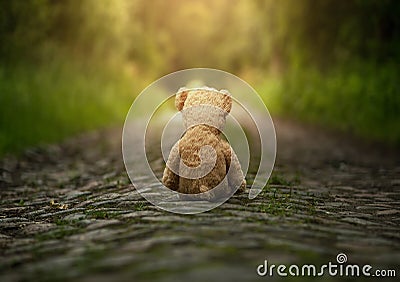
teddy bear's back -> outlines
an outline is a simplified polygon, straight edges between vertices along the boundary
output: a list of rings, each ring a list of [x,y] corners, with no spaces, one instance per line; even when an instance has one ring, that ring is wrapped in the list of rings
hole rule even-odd
[[[202,185],[207,187],[209,190],[215,187],[226,177],[226,163],[221,138],[215,129],[211,129],[207,126],[200,125],[192,130],[189,129],[182,138],[179,143],[179,152],[181,159],[186,166],[193,168],[197,167],[201,165],[200,152],[201,148],[205,146],[210,146],[215,150],[216,156],[216,160],[215,165],[208,174],[200,178],[196,179],[181,178],[179,182],[179,192],[192,194],[195,193],[199,193]],[[208,162],[211,158],[205,157],[203,161]]]

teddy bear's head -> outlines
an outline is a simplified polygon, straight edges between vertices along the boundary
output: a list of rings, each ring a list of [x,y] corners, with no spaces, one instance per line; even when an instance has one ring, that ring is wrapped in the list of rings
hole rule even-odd
[[[180,89],[176,95],[175,101],[175,105],[178,110],[182,112],[183,120],[186,128],[200,124],[206,124],[221,130],[225,124],[225,120],[232,107],[232,98],[229,92],[225,90],[221,90],[219,91],[213,88],[203,87],[204,88],[188,89]]]

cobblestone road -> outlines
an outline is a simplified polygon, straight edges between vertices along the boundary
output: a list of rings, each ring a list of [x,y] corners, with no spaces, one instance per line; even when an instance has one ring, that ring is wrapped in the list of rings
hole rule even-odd
[[[278,159],[270,183],[256,200],[247,200],[247,194],[236,195],[223,205],[209,212],[197,215],[178,215],[162,211],[147,203],[130,184],[124,169],[120,149],[120,131],[113,130],[91,133],[67,141],[60,145],[29,150],[18,158],[8,157],[0,162],[1,207],[0,205],[0,281],[58,281],[62,280],[97,281],[258,281],[276,279],[277,273],[272,277],[257,277],[256,268],[267,259],[269,264],[315,264],[319,266],[329,262],[336,263],[336,255],[341,252],[347,255],[348,263],[373,265],[373,269],[395,269],[400,276],[400,164],[398,151],[386,150],[312,128],[278,120],[276,124],[278,139]],[[324,276],[324,281],[337,281],[339,277]],[[158,159],[154,166],[162,171],[163,163]],[[395,277],[382,279],[382,281],[395,281]]]

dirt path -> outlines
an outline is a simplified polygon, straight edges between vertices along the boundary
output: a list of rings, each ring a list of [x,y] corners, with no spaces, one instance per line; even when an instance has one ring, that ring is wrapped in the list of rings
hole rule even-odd
[[[0,208],[0,281],[74,280],[89,281],[247,281],[271,279],[257,277],[256,268],[267,259],[270,264],[321,264],[336,263],[337,253],[346,253],[349,263],[370,264],[375,269],[395,269],[400,276],[400,163],[398,151],[384,150],[372,145],[362,145],[353,140],[277,119],[278,155],[275,170],[269,185],[259,197],[251,201],[244,194],[235,196],[226,203],[210,212],[192,216],[172,214],[159,210],[145,201],[130,184],[125,172],[120,151],[120,130],[111,130],[87,134],[70,140],[60,145],[31,150],[18,159],[6,158],[0,164],[1,203]],[[339,277],[325,277],[324,280],[333,281]],[[390,277],[382,281],[391,281]]]

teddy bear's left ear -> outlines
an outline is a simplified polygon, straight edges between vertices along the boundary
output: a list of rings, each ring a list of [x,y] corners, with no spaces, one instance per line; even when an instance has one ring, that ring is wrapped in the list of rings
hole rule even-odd
[[[175,103],[175,107],[180,111],[182,110],[186,99],[188,95],[189,91],[188,91],[182,90],[184,91],[178,91],[177,95],[176,93]]]
[[[231,111],[232,105],[232,98],[230,93],[226,90],[222,90],[220,91],[224,96],[224,101],[223,106],[225,111],[228,113]]]

